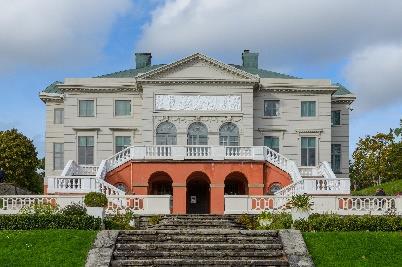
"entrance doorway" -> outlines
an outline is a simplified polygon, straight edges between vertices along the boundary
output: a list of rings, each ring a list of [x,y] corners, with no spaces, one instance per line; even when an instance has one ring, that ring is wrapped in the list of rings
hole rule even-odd
[[[208,177],[202,173],[193,173],[189,178],[187,182],[187,214],[210,214],[210,185]]]

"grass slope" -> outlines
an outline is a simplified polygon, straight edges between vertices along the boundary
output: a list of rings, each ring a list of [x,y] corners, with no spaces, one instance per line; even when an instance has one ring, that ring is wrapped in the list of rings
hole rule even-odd
[[[313,233],[302,233],[309,251],[312,256],[314,262],[317,267],[323,266],[324,267],[340,266],[344,267],[349,266],[357,267],[364,266],[385,266],[390,267],[395,266],[402,267],[402,232],[317,232]]]
[[[72,230],[34,230],[30,231],[0,231],[0,266],[84,266],[87,254],[96,236],[96,231]]]
[[[352,192],[352,195],[374,195],[377,188],[383,188],[387,195],[396,195],[396,193],[401,192],[402,192],[402,180],[394,180],[396,181],[387,182],[382,184],[378,186],[374,186],[363,189],[358,191]]]

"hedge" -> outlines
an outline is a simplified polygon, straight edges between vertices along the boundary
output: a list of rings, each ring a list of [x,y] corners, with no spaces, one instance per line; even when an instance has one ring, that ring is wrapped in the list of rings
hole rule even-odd
[[[100,230],[102,223],[100,218],[95,218],[91,216],[69,216],[61,214],[39,215],[41,214],[18,214],[14,215],[0,215],[0,230],[23,230],[46,229],[66,229],[89,230]]]
[[[361,216],[353,215],[344,216],[334,215],[323,215],[313,214],[306,220],[299,220],[294,222],[293,227],[304,232],[321,231],[402,231],[402,217],[394,216],[383,216],[365,215]]]

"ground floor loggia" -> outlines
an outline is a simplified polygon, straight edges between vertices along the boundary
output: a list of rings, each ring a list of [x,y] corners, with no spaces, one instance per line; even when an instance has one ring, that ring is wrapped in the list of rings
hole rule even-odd
[[[225,209],[224,204],[224,195],[262,195],[271,194],[275,191],[291,183],[291,178],[287,173],[265,161],[185,161],[178,162],[170,161],[130,161],[107,174],[106,181],[111,184],[126,191],[127,194],[142,195],[172,195],[172,214],[200,213],[223,214]]]

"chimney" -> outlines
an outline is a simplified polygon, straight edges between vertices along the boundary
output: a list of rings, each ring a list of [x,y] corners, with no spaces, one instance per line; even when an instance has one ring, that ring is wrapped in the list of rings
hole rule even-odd
[[[244,52],[242,54],[242,66],[246,68],[254,68],[258,69],[258,53],[249,52],[251,51],[249,50],[244,50]]]
[[[137,69],[151,66],[151,60],[152,56],[151,53],[135,53],[136,70]]]

